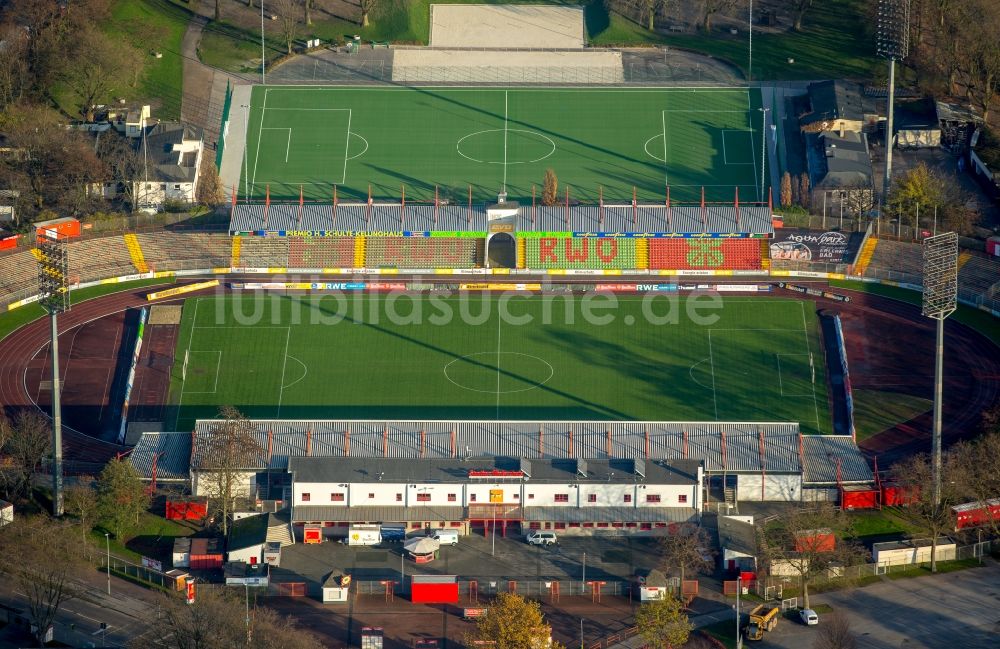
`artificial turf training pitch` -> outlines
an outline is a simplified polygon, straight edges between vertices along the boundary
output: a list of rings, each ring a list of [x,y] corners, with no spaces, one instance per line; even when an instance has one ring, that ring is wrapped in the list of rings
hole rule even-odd
[[[381,88],[257,86],[252,91],[239,191],[243,198],[287,200],[306,200],[332,201],[334,184],[341,200],[367,199],[370,185],[374,197],[400,199],[404,184],[407,200],[433,200],[437,185],[440,198],[465,205],[471,185],[474,201],[493,200],[504,186],[511,200],[530,201],[533,184],[540,195],[545,170],[552,168],[560,181],[560,201],[569,185],[571,199],[596,203],[601,192],[606,202],[631,202],[635,186],[640,201],[663,202],[668,184],[672,201],[700,201],[703,186],[707,201],[732,202],[738,186],[741,201],[767,201],[761,133],[763,115],[759,90],[743,88],[513,88]]]
[[[176,430],[190,430],[196,418],[213,418],[221,405],[234,405],[250,418],[319,419],[747,421],[799,421],[804,433],[831,432],[824,366],[814,305],[803,300],[723,298],[718,309],[701,309],[703,315],[719,317],[712,324],[696,324],[687,315],[688,296],[661,297],[619,296],[613,306],[588,311],[609,321],[602,323],[584,317],[589,305],[609,304],[610,297],[534,296],[387,296],[359,294],[342,297],[237,295],[188,299],[184,305],[170,397],[175,410]],[[669,322],[651,322],[648,313]]]

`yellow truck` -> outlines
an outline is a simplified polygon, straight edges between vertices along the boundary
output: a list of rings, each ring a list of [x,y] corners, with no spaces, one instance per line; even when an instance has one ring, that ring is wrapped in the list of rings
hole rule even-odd
[[[749,622],[743,629],[744,637],[748,640],[762,640],[765,632],[773,630],[777,625],[780,614],[780,609],[776,607],[768,607],[767,605],[761,604],[752,609],[749,616]]]

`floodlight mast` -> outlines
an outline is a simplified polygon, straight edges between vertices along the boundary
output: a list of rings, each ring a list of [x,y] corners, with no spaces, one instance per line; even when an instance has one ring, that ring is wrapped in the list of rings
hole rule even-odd
[[[902,60],[908,55],[909,39],[910,0],[879,0],[876,50],[878,55],[889,60],[889,72],[885,150],[885,174],[883,188],[883,205],[887,200],[891,185],[893,134],[895,68],[895,60]]]
[[[68,256],[66,247],[55,229],[40,229],[37,234],[40,303],[50,316],[50,337],[52,380],[51,395],[53,464],[52,468],[53,482],[52,510],[54,516],[62,516],[64,511],[63,488],[63,468],[61,426],[60,381],[58,337],[58,314],[68,310],[69,306]]]
[[[923,243],[923,287],[922,316],[937,320],[935,359],[934,404],[932,438],[932,461],[934,488],[934,504],[941,505],[941,442],[944,320],[956,310],[958,285],[957,278],[958,241],[956,233],[951,232],[926,238]]]

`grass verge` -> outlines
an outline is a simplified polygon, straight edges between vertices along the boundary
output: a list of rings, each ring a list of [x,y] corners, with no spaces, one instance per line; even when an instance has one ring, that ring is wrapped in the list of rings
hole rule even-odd
[[[855,423],[857,438],[861,441],[896,425],[914,418],[930,410],[934,404],[931,400],[902,393],[874,390],[853,390],[855,413]]]
[[[71,291],[70,296],[71,306],[84,301],[116,293],[129,291],[134,289],[175,283],[175,277],[139,280],[121,283],[104,284]],[[16,330],[44,316],[45,312],[40,305],[34,303],[0,314],[0,341]]]
[[[922,300],[921,293],[911,290],[898,287],[852,280],[829,280],[829,285],[833,287],[887,297],[911,304],[920,305]],[[1000,322],[991,314],[969,306],[960,304],[951,319],[955,320],[975,330],[991,340],[995,344],[1000,346]]]
[[[108,540],[111,553],[116,556],[139,563],[144,556],[160,560],[169,559],[174,537],[190,536],[195,530],[190,527],[147,512],[143,514],[134,534],[123,542],[111,534]],[[91,530],[90,536],[98,549],[105,549],[105,533],[110,531],[98,526]]]

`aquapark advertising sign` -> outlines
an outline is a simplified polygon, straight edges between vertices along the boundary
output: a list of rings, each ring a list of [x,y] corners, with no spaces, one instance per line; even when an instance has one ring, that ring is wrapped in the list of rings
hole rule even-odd
[[[820,232],[801,230],[780,229],[775,231],[775,236],[770,245],[770,259],[775,260],[818,262],[843,263],[850,260],[852,234],[834,231]]]

